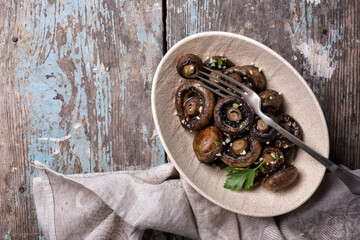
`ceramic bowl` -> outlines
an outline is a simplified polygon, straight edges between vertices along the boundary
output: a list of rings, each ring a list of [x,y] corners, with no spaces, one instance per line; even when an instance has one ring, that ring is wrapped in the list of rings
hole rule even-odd
[[[318,187],[325,173],[325,167],[303,151],[299,149],[295,161],[295,165],[299,172],[299,176],[295,183],[285,189],[275,192],[271,192],[263,187],[259,187],[253,190],[246,190],[236,191],[223,188],[227,172],[200,163],[195,156],[192,147],[194,133],[187,132],[181,125],[179,119],[176,115],[174,99],[176,89],[183,81],[176,71],[176,64],[179,56],[191,53],[198,55],[204,60],[209,56],[221,55],[227,57],[236,65],[248,65],[252,63],[263,70],[267,80],[267,88],[275,90],[282,93],[284,98],[284,112],[294,117],[302,125],[304,142],[324,156],[328,158],[329,150],[329,141],[327,125],[321,108],[316,98],[304,79],[287,61],[274,51],[260,43],[249,38],[235,34],[223,32],[206,32],[193,35],[182,40],[170,49],[161,61],[156,71],[153,83],[151,100],[154,120],[160,138],[169,158],[185,180],[203,196],[212,202],[228,210],[244,215],[266,217],[284,214],[298,207],[311,197]]]

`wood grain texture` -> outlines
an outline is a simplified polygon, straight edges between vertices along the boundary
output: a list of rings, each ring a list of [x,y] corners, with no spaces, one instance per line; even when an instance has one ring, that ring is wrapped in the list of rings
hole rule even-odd
[[[2,123],[0,127],[0,148],[1,160],[0,177],[1,181],[0,190],[1,199],[0,210],[0,239],[38,239],[42,236],[37,222],[32,193],[32,180],[36,173],[30,165],[31,160],[38,160],[47,164],[59,172],[70,173],[100,172],[104,171],[144,169],[164,163],[164,152],[159,140],[154,132],[150,103],[151,82],[157,65],[162,57],[163,37],[161,0],[153,0],[138,2],[122,0],[116,1],[53,1],[30,0],[26,1],[1,1],[0,6],[0,51],[2,60],[0,64],[0,111]],[[13,36],[17,36],[18,42],[12,42]]]
[[[48,164],[54,169],[64,173],[72,173],[143,169],[164,163],[164,152],[159,140],[154,133],[150,105],[150,90],[153,75],[163,53],[181,39],[194,33],[212,30],[228,31],[245,35],[263,43],[276,51],[293,65],[304,77],[316,95],[323,109],[329,128],[332,160],[352,168],[360,168],[359,114],[360,110],[359,93],[360,6],[356,0],[338,1],[319,1],[305,0],[257,1],[253,0],[231,1],[207,0],[197,1],[167,0],[163,9],[161,0],[134,1],[126,0],[107,0],[101,1],[79,0],[68,1],[42,0],[0,1],[0,117],[2,121],[0,128],[0,219],[0,237],[6,239],[41,239],[41,232],[37,223],[32,195],[31,180],[36,174],[29,164],[31,160],[39,160]],[[144,239],[183,239],[176,236],[155,231],[147,231]],[[167,17],[165,27],[162,16],[165,12]],[[17,36],[18,42],[12,42],[13,36]]]
[[[359,95],[360,83],[359,79],[360,71],[359,65],[360,35],[360,9],[358,1],[304,1],[284,1],[252,1],[248,0],[242,1],[203,1],[183,1],[168,0],[167,5],[167,37],[168,47],[172,46],[181,39],[192,34],[205,31],[226,31],[236,33],[250,37],[262,43],[276,51],[294,66],[305,79],[317,97],[324,112],[329,129],[331,150],[330,159],[335,162],[343,164],[353,169],[360,167],[360,150],[359,123],[360,101]]]

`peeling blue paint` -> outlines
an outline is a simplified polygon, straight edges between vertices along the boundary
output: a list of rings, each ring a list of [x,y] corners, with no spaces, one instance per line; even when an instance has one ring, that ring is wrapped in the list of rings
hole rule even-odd
[[[28,111],[30,121],[28,125],[27,139],[28,161],[37,160],[51,166],[51,168],[64,173],[73,173],[76,159],[80,160],[82,172],[110,171],[116,168],[112,158],[113,143],[109,140],[104,146],[105,139],[109,134],[111,123],[111,100],[112,79],[103,62],[99,59],[97,46],[103,41],[107,41],[104,33],[104,40],[93,33],[102,33],[106,32],[104,21],[111,25],[112,32],[110,36],[117,40],[110,44],[120,44],[120,54],[124,61],[120,63],[121,74],[117,79],[120,86],[119,100],[123,103],[130,76],[128,65],[134,56],[127,50],[126,43],[117,39],[115,28],[114,12],[107,9],[107,5],[98,1],[78,0],[75,5],[72,1],[56,1],[52,4],[32,0],[23,4],[25,8],[32,9],[33,13],[29,19],[22,18],[18,20],[19,30],[22,37],[22,46],[14,50],[14,60],[17,66],[15,70],[17,83],[16,89]],[[141,72],[144,83],[151,83],[157,62],[153,60],[153,56],[158,56],[161,49],[158,37],[161,33],[162,20],[160,16],[152,12],[144,13],[137,11],[127,11],[136,7],[132,1],[121,0],[116,2],[117,7],[124,9],[120,14],[122,24],[137,24],[136,35],[142,49],[145,65]],[[140,152],[153,156],[152,165],[164,164],[165,154],[159,138],[149,136],[151,132],[144,123],[142,131],[145,147]],[[37,176],[37,171],[31,172],[31,165],[25,174],[20,177],[29,185],[29,192],[32,193],[32,178]],[[65,59],[70,59],[69,63],[74,64],[74,71],[70,70],[60,64]],[[71,102],[74,107],[67,119],[62,112]],[[14,187],[14,199],[16,208],[22,203]],[[128,166],[130,161],[128,154],[124,151],[123,156]],[[94,92],[89,93],[86,84],[91,85]],[[125,104],[121,108],[121,116],[125,114]],[[93,133],[91,127],[99,129],[97,133]],[[88,120],[92,118],[96,120],[96,125]],[[87,136],[86,132],[91,132],[92,140]],[[141,21],[132,21],[128,19],[141,19]],[[73,85],[69,82],[73,78]],[[99,165],[97,170],[94,165]],[[89,109],[90,103],[93,108]]]

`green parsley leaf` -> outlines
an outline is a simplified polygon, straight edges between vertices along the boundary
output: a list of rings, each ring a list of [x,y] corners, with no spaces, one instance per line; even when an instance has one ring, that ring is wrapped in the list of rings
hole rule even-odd
[[[246,126],[245,125],[245,122],[241,122],[240,125],[242,127]]]
[[[212,58],[214,57],[210,57],[210,59],[209,63],[212,64],[210,63],[215,63],[218,62],[214,59]]]
[[[257,166],[257,167],[253,169],[245,168],[239,168],[227,167],[226,169],[228,172],[226,181],[224,185],[224,188],[235,190],[245,189],[249,189],[253,184],[255,177],[255,173],[258,168],[264,163],[262,161],[262,163]]]
[[[217,141],[215,141],[215,145],[218,146],[219,146],[219,142]]]
[[[271,96],[270,94],[266,96],[264,100],[268,100]]]
[[[261,167],[261,170],[264,174],[265,172],[265,168],[263,167]]]
[[[280,159],[280,158],[277,154],[276,157],[274,159],[277,163]]]
[[[272,186],[276,186],[276,183],[274,183],[270,181],[267,182]]]
[[[232,103],[234,104],[232,105],[234,108],[238,108],[240,105],[236,103]]]
[[[189,69],[185,69],[185,74],[188,75],[189,71]]]
[[[223,62],[221,58],[220,57],[217,61],[218,65],[219,66],[223,65]]]
[[[191,88],[191,91],[195,93],[196,93],[196,90],[193,88]]]
[[[202,145],[199,145],[199,149],[202,149]]]
[[[222,122],[225,126],[226,123],[224,119]]]

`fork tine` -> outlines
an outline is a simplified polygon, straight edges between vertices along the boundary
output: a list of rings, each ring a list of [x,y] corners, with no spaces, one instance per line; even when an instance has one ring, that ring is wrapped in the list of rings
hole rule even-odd
[[[223,98],[224,98],[227,96],[221,93],[219,92],[221,91],[216,91],[216,90],[202,83],[199,83],[200,85],[207,89]]]
[[[254,91],[246,86],[242,83],[241,83],[230,77],[224,74],[218,72],[210,68],[206,67],[204,67],[205,69],[215,73],[220,76],[228,80],[234,84],[242,88],[244,91],[249,92],[254,92]]]
[[[225,92],[230,95],[237,95],[227,89],[221,86],[220,85],[210,81],[200,76],[197,76],[199,79],[219,89]],[[210,88],[213,92],[216,92],[212,90],[215,90]]]
[[[246,98],[247,94],[247,93],[242,91],[234,86],[226,82],[211,75],[202,71],[199,71],[199,73],[200,73],[215,80],[216,81],[217,81],[231,89],[242,96],[242,97]],[[218,85],[218,83],[216,87],[220,86]],[[236,80],[231,79],[234,81]],[[197,76],[198,78],[200,77],[198,76]]]

